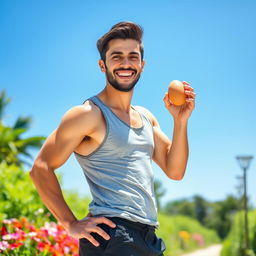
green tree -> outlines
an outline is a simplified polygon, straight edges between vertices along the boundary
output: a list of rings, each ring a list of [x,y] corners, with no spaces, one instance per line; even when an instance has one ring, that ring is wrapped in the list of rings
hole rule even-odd
[[[239,199],[232,195],[228,195],[226,199],[222,201],[218,201],[211,204],[211,209],[209,213],[205,219],[205,225],[209,228],[214,228],[222,239],[226,237],[231,227],[233,220],[234,216],[239,209],[240,207],[240,199]]]
[[[195,216],[198,221],[202,224],[205,225],[205,220],[207,216],[209,209],[209,203],[202,197],[198,195],[195,195],[193,198],[195,212]]]
[[[182,200],[177,200],[168,202],[164,208],[164,212],[167,214],[172,215],[182,215],[189,216],[193,218],[195,218],[195,207],[194,203],[187,199],[180,199]]]
[[[3,162],[7,163],[9,165],[14,164],[20,167],[24,163],[30,166],[31,164],[24,159],[29,158],[33,161],[33,158],[28,151],[31,148],[37,148],[35,149],[41,148],[42,144],[46,137],[42,136],[35,136],[26,138],[22,138],[22,135],[27,132],[30,127],[32,121],[32,117],[18,117],[13,126],[9,127],[3,124],[3,119],[6,106],[11,102],[10,98],[7,98],[4,90],[0,94],[0,163]],[[21,159],[25,156],[25,158]]]
[[[161,203],[160,201],[163,196],[166,192],[166,191],[163,187],[162,182],[158,180],[155,180],[154,183],[154,188],[156,200],[157,206],[160,211],[161,209]]]

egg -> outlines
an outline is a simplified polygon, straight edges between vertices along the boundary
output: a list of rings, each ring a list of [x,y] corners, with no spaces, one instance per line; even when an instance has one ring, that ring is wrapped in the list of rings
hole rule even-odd
[[[168,96],[170,101],[175,105],[179,106],[184,104],[186,99],[186,96],[184,91],[184,87],[183,83],[178,80],[174,80],[169,84],[168,91]]]

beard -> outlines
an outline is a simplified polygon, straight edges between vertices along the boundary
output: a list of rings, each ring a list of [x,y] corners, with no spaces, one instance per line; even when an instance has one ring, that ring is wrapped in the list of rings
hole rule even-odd
[[[132,80],[130,84],[123,84],[117,81],[114,76],[111,72],[110,73],[107,67],[106,68],[106,77],[109,84],[117,90],[124,92],[128,92],[132,90],[134,88],[140,77],[140,73],[136,72],[138,71],[134,69],[117,69],[112,72],[114,73],[120,70],[127,70],[135,72],[135,76],[134,80]]]

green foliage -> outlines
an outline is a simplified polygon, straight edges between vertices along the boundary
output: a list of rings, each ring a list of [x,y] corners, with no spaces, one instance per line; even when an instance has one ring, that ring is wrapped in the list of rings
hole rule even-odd
[[[187,199],[183,199],[179,200],[176,200],[169,202],[165,205],[164,212],[169,215],[182,215],[189,216],[195,218],[195,207],[194,202]]]
[[[44,223],[44,221],[49,220],[55,220],[51,215],[47,209],[43,204],[32,182],[28,172],[23,171],[21,168],[15,165],[8,165],[5,163],[0,163],[0,207],[1,211],[0,216],[0,220],[12,218],[18,218],[21,216],[26,216],[29,220],[33,222],[37,221],[39,225]],[[38,214],[43,212],[46,214],[41,214],[42,218],[37,218]]]
[[[15,165],[8,165],[5,163],[0,163],[0,210],[1,208],[0,217],[0,221],[4,220],[2,219],[18,218],[21,216],[27,217],[30,221],[38,226],[43,225],[45,221],[56,221],[54,217],[45,206],[42,201],[37,192],[28,172],[25,172],[22,168]],[[77,218],[82,218],[87,215],[88,211],[89,198],[86,197],[80,198],[76,192],[63,191],[64,197]],[[61,175],[58,175],[58,179],[61,184]]]
[[[11,127],[4,125],[3,119],[5,108],[10,102],[10,98],[6,97],[5,91],[0,93],[0,163],[5,162],[10,165],[14,164],[20,166],[24,163],[30,165],[30,163],[25,160],[20,158],[20,156],[27,158],[33,159],[27,149],[34,148],[41,148],[42,144],[45,139],[46,138],[42,136],[38,136],[26,138],[22,138],[22,135],[27,132],[30,127],[32,120],[30,117],[20,117],[16,120],[15,124]]]
[[[164,210],[165,213],[171,215],[183,215],[192,217],[196,219],[203,225],[208,228],[216,230],[218,234],[222,239],[226,237],[230,229],[233,217],[235,212],[239,210],[241,204],[241,200],[231,195],[226,198],[225,200],[216,202],[209,202],[200,196],[195,195],[192,199],[186,199],[178,200],[171,202],[167,203]]]
[[[88,206],[90,202],[90,198],[86,196],[84,197],[79,196],[77,192],[75,191],[63,191],[63,194],[66,201],[72,211],[76,217],[77,219],[81,219],[85,217],[88,213]]]
[[[224,241],[221,256],[241,256],[245,255],[244,250],[244,244],[245,246],[244,239],[244,211],[240,211],[240,212],[236,214],[232,227],[228,236],[226,240]],[[246,255],[250,256],[254,256],[256,253],[256,211],[254,210],[255,211],[250,211],[248,215],[249,229],[249,246],[250,250]]]
[[[13,164],[20,166],[25,162],[25,163],[30,165],[29,162],[26,162],[20,158],[20,154],[21,155],[28,157],[32,160],[32,156],[28,153],[27,149],[33,147],[38,148],[42,146],[42,143],[45,138],[46,137],[40,136],[31,137],[23,139],[20,136],[28,130],[25,128],[17,128],[7,127],[0,123],[0,163],[5,162],[10,165]]]
[[[156,201],[158,210],[161,210],[161,206],[160,201],[162,197],[163,197],[166,192],[166,191],[163,187],[162,182],[159,180],[155,180],[154,183],[154,188]]]
[[[4,91],[0,92],[0,123],[2,122],[4,114],[4,110],[6,106],[10,103],[11,99],[6,97],[6,93],[7,92]]]
[[[168,216],[164,214],[160,213],[158,217],[159,217],[160,227],[157,231],[157,233],[165,242],[167,249],[165,255],[168,256],[175,256],[180,254],[185,251],[190,251],[195,249],[199,247],[203,247],[214,243],[218,243],[219,239],[215,231],[207,229],[204,227],[196,220],[186,216],[176,215],[178,216]]]

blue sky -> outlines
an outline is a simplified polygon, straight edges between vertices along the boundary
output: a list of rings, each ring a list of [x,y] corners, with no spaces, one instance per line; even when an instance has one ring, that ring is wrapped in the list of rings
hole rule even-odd
[[[256,134],[255,95],[256,23],[255,19],[256,1],[219,1],[180,0],[174,1],[61,1],[14,1],[1,0],[0,5],[0,90],[5,89],[12,100],[6,112],[5,123],[11,126],[18,116],[30,116],[34,119],[31,128],[26,136],[42,135],[47,136],[57,127],[64,113],[70,108],[81,103],[87,98],[101,91],[105,84],[105,75],[99,71],[98,63],[99,55],[96,48],[96,41],[117,22],[127,20],[139,23],[144,29],[144,41],[146,66],[140,80],[136,86],[133,101],[133,105],[141,105],[149,109],[157,118],[163,131],[171,138],[173,126],[172,118],[164,107],[162,99],[170,81],[175,79],[188,81],[197,93],[196,108],[189,121],[189,131],[190,155],[186,174],[183,180],[178,182],[168,179],[158,167],[154,165],[155,177],[161,181],[167,192],[163,199],[163,203],[172,200],[199,194],[212,201],[224,199],[228,194],[236,193],[237,177],[242,173],[235,159],[236,154],[253,154],[256,158]],[[57,171],[63,173],[63,187],[76,190],[83,194],[89,194],[89,190],[80,167],[73,156]],[[248,191],[252,203],[256,206],[256,159],[254,159],[248,172]]]

